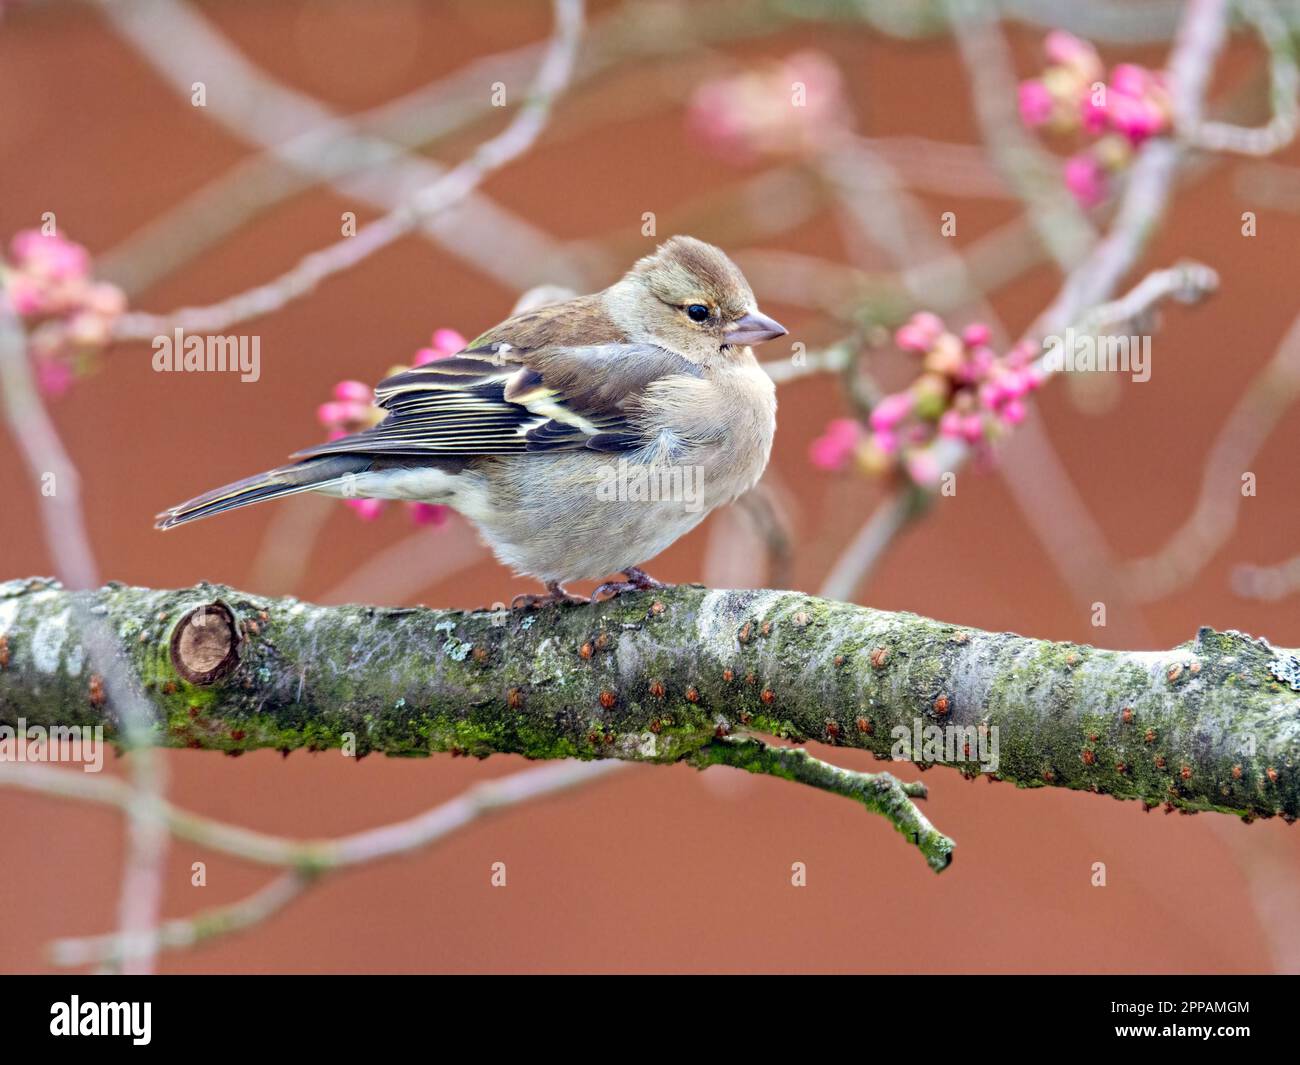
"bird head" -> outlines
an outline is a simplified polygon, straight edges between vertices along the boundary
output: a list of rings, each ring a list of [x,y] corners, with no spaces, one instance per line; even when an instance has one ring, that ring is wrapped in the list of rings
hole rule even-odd
[[[748,346],[785,335],[788,330],[759,310],[751,288],[737,266],[719,248],[688,236],[674,236],[645,258],[639,260],[611,292],[617,293],[617,316],[628,331],[702,364],[736,356]]]

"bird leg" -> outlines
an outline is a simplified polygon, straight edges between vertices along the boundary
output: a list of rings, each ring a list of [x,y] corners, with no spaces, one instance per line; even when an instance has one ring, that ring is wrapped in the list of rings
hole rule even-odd
[[[667,587],[664,583],[657,580],[638,567],[630,567],[621,572],[627,577],[627,581],[608,582],[601,585],[595,590],[591,601],[595,601],[603,595],[612,598],[625,591],[656,589]]]
[[[556,580],[546,584],[547,594],[521,594],[514,597],[511,602],[511,609],[533,609],[559,603],[581,604],[588,602],[585,598],[568,593]]]

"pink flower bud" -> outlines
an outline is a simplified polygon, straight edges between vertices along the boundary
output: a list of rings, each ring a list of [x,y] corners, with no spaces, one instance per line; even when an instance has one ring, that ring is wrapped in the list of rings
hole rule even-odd
[[[1096,50],[1091,44],[1064,30],[1051,30],[1044,39],[1044,53],[1049,63],[1084,68],[1090,66],[1097,58]]]
[[[1115,96],[1108,110],[1110,123],[1134,145],[1140,144],[1151,137],[1164,131],[1166,119],[1164,112],[1152,101],[1143,97]]]
[[[333,425],[342,425],[347,419],[347,403],[322,403],[316,409],[316,420],[327,428],[333,427]]]
[[[1151,73],[1144,68],[1135,64],[1126,63],[1115,66],[1110,74],[1109,85],[1111,94],[1136,98],[1144,96],[1151,85]]]
[[[956,410],[950,409],[941,416],[938,427],[940,435],[947,438],[958,439],[962,437],[964,432],[963,425],[963,416]]]
[[[115,285],[107,282],[97,282],[89,286],[85,303],[88,308],[111,319],[120,315],[125,311],[127,304],[125,293]]]
[[[963,330],[962,337],[963,344],[969,348],[978,348],[987,345],[991,338],[991,329],[986,323],[972,323]]]
[[[35,365],[38,389],[44,395],[50,398],[58,398],[67,392],[72,385],[74,377],[73,370],[66,361],[59,359],[39,359]]]
[[[933,339],[937,338],[946,328],[943,319],[932,312],[926,311],[918,311],[912,315],[910,321]]]
[[[1108,120],[1107,110],[1094,99],[1091,88],[1080,97],[1080,120],[1085,130],[1093,135],[1100,134],[1106,127]]]
[[[996,353],[990,347],[980,347],[971,352],[970,361],[980,379],[985,378],[996,361]]]
[[[1019,399],[1011,399],[1000,410],[999,415],[1004,423],[1013,426],[1019,424],[1025,419],[1026,409]]]
[[[1047,124],[1053,115],[1054,103],[1051,93],[1042,81],[1035,79],[1021,81],[1019,88],[1019,110],[1022,122],[1028,129],[1036,129]]]
[[[930,339],[926,332],[909,323],[898,328],[895,333],[895,345],[902,350],[923,353],[928,350]]]
[[[11,243],[11,250],[17,264],[27,272],[54,280],[67,280],[85,278],[89,271],[89,254],[84,247],[56,235],[46,236],[34,230],[28,230],[17,234]]]
[[[912,481],[919,486],[926,488],[933,488],[937,486],[940,480],[941,474],[938,464],[933,454],[928,449],[909,453],[905,463],[908,474]]]
[[[809,453],[810,460],[816,468],[824,470],[838,470],[842,467],[858,444],[862,431],[859,423],[852,419],[836,419],[828,423],[823,434],[812,442]]]
[[[875,450],[884,455],[893,455],[898,451],[899,443],[895,433],[888,431],[875,431],[870,438],[870,444]]]
[[[466,347],[467,341],[458,331],[447,328],[441,328],[434,331],[432,335],[432,348],[445,356],[455,354],[461,351]]]
[[[1065,164],[1064,173],[1064,182],[1080,204],[1085,207],[1093,207],[1105,198],[1107,191],[1107,178],[1104,170],[1090,153],[1084,152],[1071,157]]]
[[[362,521],[372,521],[378,517],[382,510],[384,501],[375,499],[363,498],[350,498],[344,500],[345,505],[351,508]]]
[[[68,319],[67,331],[70,341],[75,345],[83,347],[97,347],[106,344],[110,337],[110,327],[107,319],[95,313],[82,311],[74,314]]]
[[[21,316],[33,316],[42,314],[46,309],[46,296],[44,287],[32,278],[22,273],[13,273],[6,278],[5,288],[14,311]]]
[[[1005,360],[1008,365],[1014,367],[1021,367],[1033,361],[1038,353],[1034,344],[1029,341],[1022,341],[1014,345],[1006,355]]]
[[[869,417],[869,423],[872,429],[879,431],[891,431],[913,411],[915,400],[911,392],[901,392],[882,397],[872,410]]]
[[[449,515],[449,511],[447,507],[440,505],[421,503],[414,503],[409,506],[410,519],[417,525],[439,527],[447,522]]]
[[[1003,402],[1013,401],[1026,394],[1031,388],[1026,374],[1020,371],[1012,370],[1004,370],[1000,377],[999,382],[1002,392]]]
[[[980,414],[974,413],[964,416],[962,424],[962,434],[967,443],[974,444],[983,439],[985,431],[983,418]]]
[[[362,382],[354,380],[342,380],[335,385],[332,393],[335,399],[346,402],[368,404],[372,398],[372,390]]]

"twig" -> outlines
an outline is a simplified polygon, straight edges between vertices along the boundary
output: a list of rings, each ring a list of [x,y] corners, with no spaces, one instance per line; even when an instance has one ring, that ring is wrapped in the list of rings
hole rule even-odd
[[[382,218],[359,228],[356,235],[308,255],[280,277],[207,307],[182,308],[165,316],[131,312],[118,319],[115,331],[117,339],[149,339],[178,327],[200,333],[217,331],[279,309],[311,291],[324,279],[347,269],[409,232],[414,225],[460,202],[490,174],[525,153],[542,133],[555,99],[568,83],[583,23],[583,0],[555,0],[556,30],[529,95],[503,132],[480,145],[471,156]]]
[[[1064,184],[1059,167],[1022,128],[1016,109],[1016,89],[1009,50],[996,20],[997,12],[981,0],[945,0],[945,5],[973,92],[976,112],[987,145],[1001,174],[1025,203],[1037,237],[1064,271],[1071,269],[1096,240],[1096,232]]]
[[[80,478],[39,396],[26,354],[24,334],[4,292],[0,290],[0,380],[3,384],[5,419],[26,462],[31,477],[46,504],[41,508],[48,544],[57,568],[73,587],[90,587],[99,580],[80,502]],[[119,921],[124,932],[149,925],[155,920],[161,896],[161,867],[165,854],[165,838],[155,818],[156,805],[165,790],[165,772],[155,751],[147,747],[138,752],[132,767],[135,786],[131,792],[129,830],[119,903]],[[85,650],[93,669],[122,710],[123,734],[129,743],[147,745],[153,721],[125,680],[114,653],[104,650],[110,642],[95,619],[83,614],[79,617],[85,633]],[[150,968],[150,957],[142,955],[132,969],[143,973]]]
[[[4,293],[0,289],[0,387],[3,393],[5,419],[41,501],[39,508],[47,543],[56,570],[67,585],[76,588],[93,588],[99,580],[80,501],[80,478],[37,391],[26,352],[26,336]]]
[[[699,750],[690,760],[698,768],[725,764],[754,773],[779,777],[853,799],[871,811],[886,817],[898,832],[919,848],[932,869],[941,873],[952,861],[953,842],[936,830],[912,800],[928,796],[926,786],[919,782],[902,782],[891,774],[853,771],[817,759],[801,749],[771,745],[751,737],[718,738]]]
[[[1244,16],[1256,29],[1268,50],[1270,87],[1271,117],[1262,128],[1246,128],[1230,123],[1204,120],[1180,126],[1178,132],[1189,144],[1205,150],[1255,156],[1272,155],[1288,145],[1296,136],[1298,120],[1297,92],[1300,88],[1300,70],[1297,66],[1290,31],[1269,0],[1235,0]]]
[[[1295,318],[1272,360],[1252,381],[1229,414],[1212,445],[1204,465],[1198,497],[1190,515],[1159,549],[1125,564],[1124,581],[1138,601],[1153,601],[1165,597],[1195,578],[1231,537],[1243,499],[1239,479],[1300,393],[1300,317]],[[1233,579],[1238,590],[1253,597],[1272,598],[1285,593],[1286,582],[1279,569],[1243,568]]]
[[[67,938],[54,942],[51,952],[55,965],[68,966],[124,962],[162,950],[191,948],[215,937],[240,931],[269,918],[327,874],[417,852],[443,839],[487,815],[580,786],[624,768],[619,762],[567,762],[527,770],[473,786],[461,795],[415,817],[334,840],[302,842],[258,835],[256,849],[241,851],[243,831],[200,819],[168,807],[163,811],[173,829],[192,841],[265,864],[279,865],[290,870],[244,900],[130,934]],[[57,778],[76,775],[54,770],[39,770],[43,792],[59,795]],[[128,800],[113,788],[98,789],[95,800],[121,806]],[[0,782],[25,786],[24,775],[0,773]]]

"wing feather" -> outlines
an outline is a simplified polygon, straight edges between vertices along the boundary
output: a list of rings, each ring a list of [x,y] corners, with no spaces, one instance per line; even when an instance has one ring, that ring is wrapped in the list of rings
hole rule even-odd
[[[683,357],[653,345],[628,343],[602,313],[593,313],[592,297],[584,297],[511,318],[451,357],[401,371],[381,382],[375,390],[376,404],[388,413],[384,420],[372,428],[296,453],[299,458],[346,453],[423,456],[445,455],[462,457],[590,448],[601,451],[629,451],[642,443],[636,425],[642,393],[650,383],[673,374],[699,375],[698,367]]]

